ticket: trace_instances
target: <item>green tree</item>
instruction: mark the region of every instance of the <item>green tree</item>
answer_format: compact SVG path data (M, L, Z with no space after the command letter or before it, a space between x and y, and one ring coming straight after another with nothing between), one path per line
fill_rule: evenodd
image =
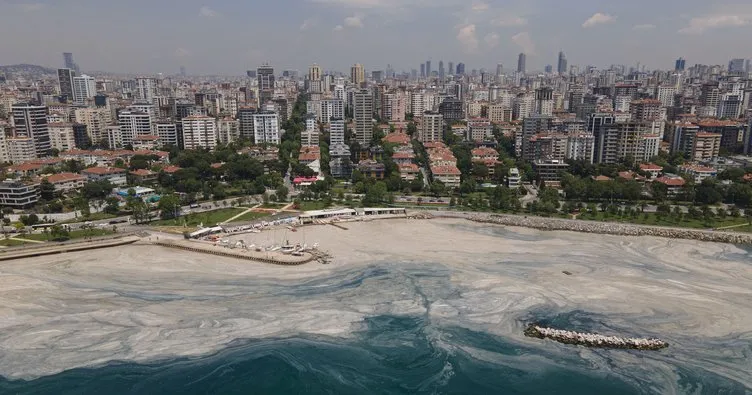
M40 188L40 195L42 199L46 201L52 201L55 197L55 189L54 185L50 183L47 179L43 179L40 183L39 190Z
M33 214L27 215L22 215L18 218L22 224L26 226L30 226L35 225L39 223L39 219L37 215L32 213Z
M105 213L114 215L118 213L120 209L120 200L114 196L110 196L105 199L105 206L104 211Z
M430 188L432 194L436 197L440 197L446 194L446 189L447 189L445 185L442 181L438 180L433 180L435 181L431 183Z
M180 198L177 196L172 194L170 195L163 195L160 199L157 207L160 211L160 219L172 219L178 217L180 213Z
M282 185L281 185L279 186L278 186L275 192L277 197L279 201L283 202L287 200L289 194L289 190L286 186Z

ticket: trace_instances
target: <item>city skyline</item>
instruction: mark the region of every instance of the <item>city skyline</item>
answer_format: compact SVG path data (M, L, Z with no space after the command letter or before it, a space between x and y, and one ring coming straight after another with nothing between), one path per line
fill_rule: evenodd
M650 5L652 14L644 15L639 4L602 4L587 2L564 8L548 0L519 2L441 0L432 2L400 0L294 0L255 4L224 0L208 3L189 0L178 4L152 4L138 0L124 4L101 4L90 0L60 1L39 0L35 2L16 1L0 3L0 34L17 39L0 42L0 55L6 64L29 63L52 67L61 67L61 52L73 52L83 71L106 71L116 73L156 73L177 74L182 66L191 74L243 75L244 71L268 62L277 69L305 70L314 61L327 70L347 71L353 63L361 63L368 69L383 69L390 62L396 71L410 71L429 59L467 63L469 69L492 68L498 63L511 65L521 51L527 54L527 70L543 70L546 65L555 64L558 51L564 50L570 65L606 67L611 64L632 65L639 63L653 69L670 69L676 57L684 57L688 64L723 64L733 58L749 58L749 54L733 43L752 32L752 6L715 4L694 1L682 3L681 12L669 2ZM76 20L61 28L60 20Z

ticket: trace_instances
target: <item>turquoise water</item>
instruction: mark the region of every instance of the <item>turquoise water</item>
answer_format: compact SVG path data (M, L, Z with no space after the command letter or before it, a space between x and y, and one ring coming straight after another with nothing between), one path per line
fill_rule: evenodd
M0 381L0 393L27 394L352 394L617 394L657 393L667 391L649 380L610 373L579 358L575 349L567 355L550 356L540 349L511 343L495 336L459 328L435 329L422 318L382 316L367 319L367 327L352 340L342 341L321 337L311 337L240 342L215 355L194 359L182 359L149 364L113 363L95 369L76 369L30 381ZM744 394L750 391L739 384L707 372L678 367L680 378L677 389L679 393L716 394ZM581 313L554 318L558 322L583 319ZM486 354L483 358L476 358L465 349ZM614 351L602 351L606 355Z

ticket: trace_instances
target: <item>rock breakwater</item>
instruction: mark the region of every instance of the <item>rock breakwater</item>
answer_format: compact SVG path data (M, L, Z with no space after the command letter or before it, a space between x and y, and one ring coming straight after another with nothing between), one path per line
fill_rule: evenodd
M510 226L515 226L531 228L547 231L567 231L628 236L649 236L737 244L752 244L752 235L748 234L705 230L661 227L621 223L587 221L529 216L501 215L472 213L442 213L436 216L449 217L458 217L481 223L487 223Z
M607 336L590 333L583 333L556 329L539 326L535 324L530 324L524 331L525 336L543 339L547 338L561 343L575 345L581 345L589 347L647 350L657 350L668 347L668 343L659 339L647 338L632 338L613 336Z

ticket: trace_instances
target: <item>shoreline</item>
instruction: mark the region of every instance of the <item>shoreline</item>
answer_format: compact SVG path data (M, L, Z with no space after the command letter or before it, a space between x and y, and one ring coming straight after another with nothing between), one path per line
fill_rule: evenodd
M737 244L752 245L752 235L719 231L708 231L695 229L663 227L647 225L578 220L532 216L469 212L456 212L430 211L434 218L460 218L475 222L528 228L546 231L568 231L582 233L589 233L622 236L644 236Z

